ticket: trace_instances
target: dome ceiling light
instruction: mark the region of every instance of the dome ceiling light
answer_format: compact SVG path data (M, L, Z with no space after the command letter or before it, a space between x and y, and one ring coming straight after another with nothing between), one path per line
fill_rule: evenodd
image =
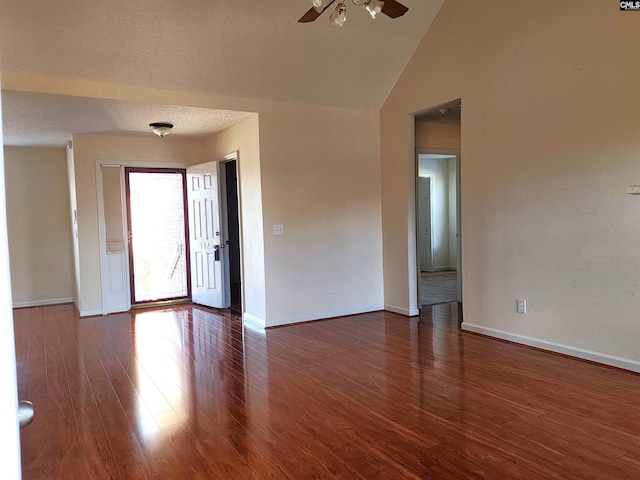
M155 122L157 123L150 123L149 126L153 132L157 135L161 137L163 137L170 133L172 128L173 128L173 124L160 122Z

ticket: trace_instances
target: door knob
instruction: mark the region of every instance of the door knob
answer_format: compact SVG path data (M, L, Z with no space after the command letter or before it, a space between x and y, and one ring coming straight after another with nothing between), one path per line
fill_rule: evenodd
M24 428L32 422L34 417L34 407L32 403L28 401L19 401L18 406L18 414L19 424L20 428Z

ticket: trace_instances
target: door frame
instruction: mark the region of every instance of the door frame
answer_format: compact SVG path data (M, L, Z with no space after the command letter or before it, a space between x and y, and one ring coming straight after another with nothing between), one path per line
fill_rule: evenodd
M236 195L238 222L238 233L240 272L241 308L243 310L244 303L243 288L242 239L242 227L240 202L239 163L237 159L237 151L226 156L218 162L219 169L218 174L221 204L220 206L222 227L225 242L229 242L229 230L228 226L229 218L228 212L229 208L227 193L226 164L231 162L235 162L236 168ZM225 263L225 267L223 270L223 280L226 286L225 293L225 303L231 307L231 265L230 244L226 243L224 251Z
M98 213L101 275L102 309L102 314L115 313L116 311L109 312L107 303L108 281L106 246L106 235L104 223L104 218L101 165L120 166L122 170L121 181L121 190L124 196L124 168L129 167L152 168L176 168L185 169L193 164L173 162L146 162L116 159L95 160L96 179L98 188ZM242 195L242 184L241 180L242 170L239 151L235 150L221 157L215 161L223 162L236 160L236 173L238 204L240 256L241 296L241 306L243 317L246 310L246 293L244 249L244 243ZM129 265L129 247L127 241L125 247L125 270L127 278L130 278ZM118 311L129 311L131 307L131 293L127 292L128 304ZM126 216L123 211L123 231L127 232Z
M228 211L226 176L225 164L232 160L221 160L217 162L218 169L217 176L219 192L219 197L220 225L222 236L222 243L224 246L222 252L224 261L221 269L222 277L222 281L224 284L224 304L228 309L231 304L231 297L230 250L229 246Z
M107 264L106 237L104 209L104 198L102 188L102 166L121 167L121 188L123 212L122 217L122 227L124 232L128 232L128 228L126 210L126 201L124 169L129 167L134 168L149 168L186 169L189 165L184 163L170 162L165 163L161 162L148 162L108 159L95 160L96 181L97 185L98 207L98 229L100 257L100 274L101 282L102 306L101 310L103 315L131 310L131 292L127 286L127 304L122 307L115 310L110 310L107 300L108 296L108 284L109 280ZM129 263L130 250L128 240L125 244L124 269L127 280L131 278Z
M456 218L457 236L456 240L457 250L457 267L456 271L457 287L457 302L462 304L463 298L462 280L463 270L462 243L461 194L461 150L457 149L436 147L415 147L415 206L415 225L419 227L419 193L418 189L419 167L419 159L420 155L437 154L456 156ZM418 310L422 310L421 289L421 276L419 232L419 228L415 228L416 244L417 298Z
M124 173L125 187L125 200L123 207L126 212L126 216L125 220L127 239L126 243L128 248L129 279L130 285L129 297L131 305L144 305L162 302L184 301L191 298L191 284L189 235L189 222L188 211L187 186L186 168L152 167L135 167L125 166L123 169ZM136 173L160 174L164 173L179 174L182 178L183 215L185 248L186 276L186 295L182 297L161 298L148 301L135 302L133 297L135 290L135 286L133 272L133 254L130 247L131 232L130 186L128 179L128 173L133 170Z
M226 176L222 176L224 164L232 161L236 161L236 185L238 209L239 237L238 239L239 243L240 278L241 286L240 290L242 315L245 311L245 300L244 263L242 207L241 198L241 183L240 179L241 173L239 151L236 150L215 161L218 163L218 178L220 193L221 228L224 236L224 241L228 240L228 209L226 191ZM225 268L223 268L223 280L225 283L225 300L226 304L230 305L231 297L229 248L223 249L225 260Z

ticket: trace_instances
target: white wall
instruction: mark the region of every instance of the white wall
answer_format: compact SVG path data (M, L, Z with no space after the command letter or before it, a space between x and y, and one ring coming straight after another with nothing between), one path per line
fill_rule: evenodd
M70 223L68 187L65 150L61 148L39 148L5 147L5 172L7 203L7 214L13 302L14 306L24 306L68 302L74 297L74 283L72 246Z
M463 98L461 151L464 319L466 329L474 326L486 333L509 336L524 342L532 339L548 349L560 345L607 362L618 356L627 368L640 366L638 311L640 307L637 273L640 269L640 198L624 193L627 185L640 183L638 160L640 143L637 126L640 96L629 94L637 89L640 63L633 60L640 40L640 15L619 11L617 4L598 0L525 2L459 0L446 2L381 110L381 136L385 301L410 311L416 307L415 284L414 126L410 114L455 98ZM516 298L527 298L527 315L516 314Z
M242 211L244 288L246 317L269 326L381 309L383 305L382 284L379 139L379 126L377 113L319 107L255 102L250 108L260 111L259 115L205 141L206 160L215 160L235 150L239 151L240 200ZM284 236L273 236L273 224L283 224ZM335 289L333 294L327 293L330 285Z
M382 254L380 212L380 177L378 149L379 141L377 114L331 108L285 105L271 105L259 115L259 145L257 141L258 116L207 140L206 149L209 160L214 160L234 150L240 150L240 177L243 241L252 250L244 252L243 259L246 297L258 301L245 304L250 317L265 318L264 325L269 326L374 310L382 309ZM284 225L284 236L273 236L273 224ZM328 286L333 286L334 294L328 294ZM264 292L263 298L257 294L261 286ZM259 253L263 250L264 254L262 265Z
M256 115L207 139L204 146L206 161L218 160L233 152L238 152L238 170L241 241L243 317L262 326L266 324L265 272L262 191L260 161L259 117Z
M415 145L416 147L429 149L433 153L447 153L451 154L455 153L459 153L461 146L461 129L460 125L452 124L446 124L415 121Z
M269 325L273 325L381 309L383 305L379 140L378 113L310 106L278 105L260 112L260 155L263 196L267 314ZM273 224L283 224L284 236L273 236ZM334 294L328 294L328 285L334 286Z

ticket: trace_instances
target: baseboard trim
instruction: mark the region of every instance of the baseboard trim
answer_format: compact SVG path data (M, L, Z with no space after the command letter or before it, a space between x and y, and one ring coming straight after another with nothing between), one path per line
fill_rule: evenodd
M388 311L402 315L411 317L412 316L418 316L420 313L419 309L407 309L399 307L393 305L385 304L384 306L384 310Z
M13 302L13 308L23 308L41 306L55 305L69 303L73 303L74 299L72 297L64 298L42 300L26 302Z
M131 307L121 307L111 310L107 310L107 313L105 314L103 310L100 310L101 314L103 315L109 314L122 313L131 311Z
M80 317L97 316L103 316L104 314L102 309L97 309L93 310L81 310L79 311Z
M243 323L245 321L253 326L258 327L262 329L264 329L266 324L265 320L245 312L245 313L242 314Z
M380 311L384 309L383 305L374 305L368 307L329 312L322 313L322 314L276 320L267 320L265 328L277 327L286 325L304 323L312 321L323 320L339 317L368 313L376 311Z
M557 343L503 331L463 322L461 326L462 330L500 339L549 351L622 369L640 373L640 362L632 360L591 351Z

